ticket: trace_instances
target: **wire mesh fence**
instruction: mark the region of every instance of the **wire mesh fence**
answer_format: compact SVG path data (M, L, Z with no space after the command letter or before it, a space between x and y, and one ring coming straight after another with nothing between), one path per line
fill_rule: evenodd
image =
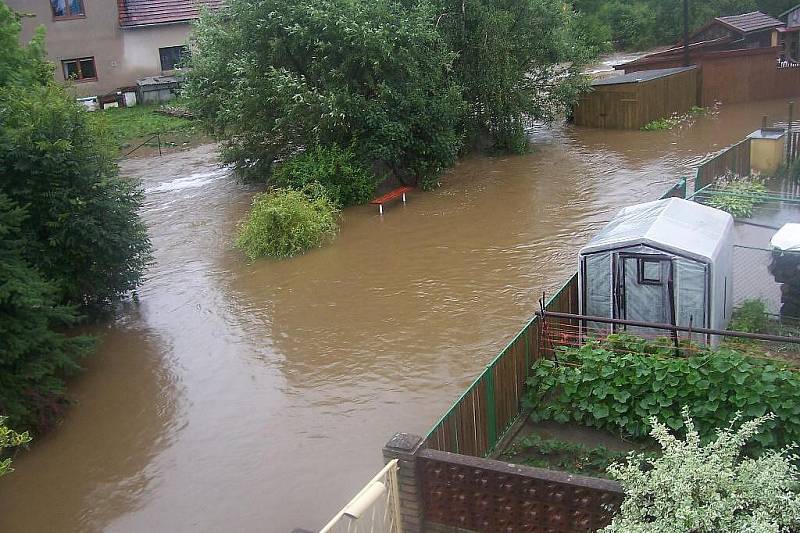
M394 459L387 464L332 520L321 529L319 533L403 533L402 525L400 517L400 509L399 490L397 474L399 469L398 460Z
M665 358L698 356L709 353L709 349L730 348L754 358L773 360L787 364L800 370L800 321L770 317L768 326L772 334L708 330L703 328L679 327L667 324L656 324L545 312L543 316L539 350L543 357L567 364L562 358L566 350L577 349L587 345L597 345L618 353L642 354Z

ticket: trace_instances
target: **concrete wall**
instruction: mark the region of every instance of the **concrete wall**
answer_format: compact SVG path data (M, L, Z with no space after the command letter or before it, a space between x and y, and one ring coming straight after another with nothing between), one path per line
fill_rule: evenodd
M159 48L178 46L186 44L191 27L187 22L180 24L174 24L124 29L122 33L123 47L123 64L126 75L135 80L147 76L162 74L160 59Z
M49 59L55 64L55 80L64 81L62 60L94 56L97 75L97 81L77 81L73 83L75 93L79 96L89 96L107 94L121 87L134 85L137 78L162 74L158 48L185 44L191 24L185 23L138 28L123 29L119 26L117 4L114 0L83 0L85 17L66 20L53 18L49 0L5 0L11 9L29 16L24 17L21 37L24 43L30 40L37 26L44 25L47 31L46 44Z

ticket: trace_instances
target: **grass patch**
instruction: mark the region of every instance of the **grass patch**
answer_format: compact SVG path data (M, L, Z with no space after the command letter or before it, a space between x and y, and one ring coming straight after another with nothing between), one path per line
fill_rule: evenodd
M201 136L201 129L198 122L191 119L167 115L157 112L163 106L155 105L138 105L133 107L119 108L112 108L92 113L93 118L104 123L112 139L120 149L124 149L156 133L161 133L164 137L161 142L168 145L176 145L186 143L191 143ZM168 104L171 108L180 105L172 101Z
M610 450L602 446L590 447L581 444L555 439L548 439L536 434L529 434L515 443L502 455L501 459L512 463L567 472L574 474L597 477L608 477L606 471L609 465L616 462L623 462L627 456L626 452Z

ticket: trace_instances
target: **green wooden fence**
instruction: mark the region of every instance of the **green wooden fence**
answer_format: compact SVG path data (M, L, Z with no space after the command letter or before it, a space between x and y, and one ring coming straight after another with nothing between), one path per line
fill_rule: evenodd
M534 316L502 351L487 365L483 371L428 433L424 442L424 447L470 456L485 457L492 453L498 443L520 415L520 409L526 386L525 384L533 362L543 356L542 325L538 317ZM576 272L546 304L545 310L555 312L578 313L578 278ZM660 198L686 197L686 179L681 179ZM554 324L559 320L550 319Z
M520 408L525 389L525 383L533 362L540 357L541 322L535 315L502 351L488 364L480 375L428 433L424 443L425 447L469 456L484 457L489 455L520 414ZM578 309L577 272L546 304L545 309L556 312L576 313Z

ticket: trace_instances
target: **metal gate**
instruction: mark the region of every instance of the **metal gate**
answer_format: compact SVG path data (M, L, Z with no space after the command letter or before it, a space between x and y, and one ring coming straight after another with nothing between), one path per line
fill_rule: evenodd
M402 533L402 527L400 519L400 504L397 479L398 465L398 460L394 459L387 464L330 522L321 529L319 533L333 533L337 532L356 533L368 532L373 533Z

